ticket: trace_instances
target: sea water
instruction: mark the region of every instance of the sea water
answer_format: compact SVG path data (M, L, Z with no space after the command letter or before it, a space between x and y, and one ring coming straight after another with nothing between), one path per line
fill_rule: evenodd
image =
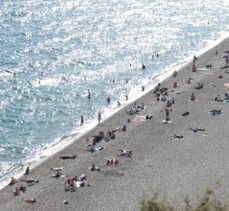
M124 105L129 102L124 99L127 94L131 100L141 94L141 86L148 88L155 84L154 78L173 65L179 64L186 58L207 45L209 41L217 39L222 31L226 31L229 22L228 5L227 1L198 0L194 1L186 0L130 0L126 1L118 0L18 0L0 0L0 139L0 179L33 160L39 160L42 152L48 148L50 155L53 151L51 147L59 143L70 142L70 138L95 125L97 121L98 110L102 113L102 118L106 117L116 109L118 100ZM80 126L80 118L83 114L85 122L84 126ZM92 94L91 99L86 98L88 88ZM106 99L110 95L112 102L108 107ZM143 63L146 67L143 71L141 68Z

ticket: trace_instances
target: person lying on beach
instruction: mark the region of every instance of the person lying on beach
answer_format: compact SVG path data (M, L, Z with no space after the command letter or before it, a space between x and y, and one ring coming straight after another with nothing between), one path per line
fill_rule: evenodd
M199 90L203 88L203 83L197 82L197 86L196 86L193 88Z
M221 95L217 95L214 100L214 101L219 102L223 102L223 99L219 96Z
M27 167L25 172L24 175L29 175L30 173L30 169L31 168Z
M30 198L32 199L28 199L24 200L25 202L33 204L34 203L38 201L34 198Z
M184 136L180 135L173 134L175 135L172 137L180 139L184 138Z
M62 175L60 171L61 170L58 170L53 174L52 175L53 178L58 178Z
M76 155L63 155L65 156L60 156L61 159L74 159L78 156Z
M17 181L14 177L11 177L11 180L8 185L10 186L15 184Z
M150 116L147 115L146 118L146 120L152 119L154 117L152 115Z
M86 180L87 176L83 174L81 176L77 177L76 181L80 181L81 182L85 180Z
M39 182L39 180L37 179L21 179L22 182L26 182L26 184L31 185L32 185Z
M133 150L128 150L122 149L118 151L120 151L120 152L119 156L123 156L130 157L133 155Z
M227 63L226 65L220 68L220 69L224 69L229 68L229 65ZM227 71L227 70L226 69L226 71ZM228 71L228 73L229 73L229 72Z
M220 109L216 110L218 109L214 109L209 112L214 116L217 115L222 114L222 113Z
M190 128L190 130L192 130L194 132L202 131L202 132L206 130L203 128Z
M101 171L99 167L96 167L94 163L93 163L91 167L89 167L89 170L94 171Z
M188 111L184 113L183 112L182 116L186 116L190 114L189 113Z

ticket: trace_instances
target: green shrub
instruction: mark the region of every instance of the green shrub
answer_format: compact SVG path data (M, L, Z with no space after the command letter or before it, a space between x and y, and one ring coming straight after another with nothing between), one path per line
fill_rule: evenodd
M193 206L190 205L190 200L186 199L184 200L185 202L185 208L183 209L177 209L171 206L167 201L163 199L159 199L158 195L155 195L152 199L148 200L145 200L141 202L141 211L185 211L227 211L227 206L218 199L217 198L214 193L214 191L208 190L207 190L205 195L198 200L197 205Z

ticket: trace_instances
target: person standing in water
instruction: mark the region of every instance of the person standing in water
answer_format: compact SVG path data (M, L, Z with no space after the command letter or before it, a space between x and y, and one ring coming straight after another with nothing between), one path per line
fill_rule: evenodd
M111 100L111 97L109 97L111 96L107 97L107 104L110 104Z
M88 92L87 96L90 101L91 95L90 90L88 88Z
M82 114L81 117L81 127L84 123L84 118Z
M100 123L101 119L101 112L99 112L98 115L98 123Z

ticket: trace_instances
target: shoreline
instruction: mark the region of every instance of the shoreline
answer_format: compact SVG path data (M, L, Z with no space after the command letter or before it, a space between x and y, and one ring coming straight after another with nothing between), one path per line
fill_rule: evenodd
M27 165L32 169L36 168L51 157L60 152L78 140L85 136L92 131L95 130L98 124L97 124L95 118L88 123L83 126L90 126L83 129L72 130L74 131L73 135L70 135L65 138L61 137L60 140L63 138L63 140L56 143L53 142L43 150L40 154L36 155L38 158L38 160L34 158L30 159L26 164L14 170L6 175L0 179L0 191L6 187L10 178L13 176L18 179L22 176ZM182 62L170 65L161 72L156 75L150 79L144 92L139 91L135 98L131 98L124 104L119 108L106 108L104 109L106 113L110 114L104 118L101 123L107 120L120 111L124 109L133 103L133 102L138 100L153 90L157 84L157 83L161 83L167 80L172 74L175 70L179 72L181 70L190 63L194 55L198 57L204 54L214 48L226 39L229 38L229 31L219 33L221 34L219 38L214 40L209 40L206 46L194 54L183 59ZM131 91L133 92L133 88Z
M223 94L228 90L222 85L229 80L224 70L218 69L213 69L207 74L201 71L194 73L190 71L191 64L187 63L178 73L177 78L167 77L162 84L170 89L173 81L177 81L181 84L175 91L168 94L174 96L176 102L171 114L172 124L163 124L162 121L165 117L164 109L165 103L154 101L152 90L146 93L138 99L138 103L143 102L147 107L144 111L145 115L153 115L153 119L137 123L126 123L128 116L123 109L103 121L100 126L94 128L67 147L47 159L31 171L31 178L39 179L39 183L27 188L27 192L14 198L11 194L13 187L6 187L0 191L0 201L2 209L7 210L17 209L24 210L38 209L43 210L74 210L77 206L77 210L138 210L140 200L157 192L165 194L177 203L181 203L184 195L192 193L197 194L205 191L207 187L214 185L219 179L222 186L220 192L222 197L228 198L229 193L227 189L229 170L225 165L228 158L227 148L229 144L227 140L227 128L222 126L222 122L227 126L227 104L212 102L216 94ZM108 129L114 129L123 124L127 124L127 131L118 133L116 139L109 142L101 142L105 150L95 153L86 152L85 148L88 143L84 139L103 131L108 131ZM50 178L51 174L50 167L64 166L64 173L67 177L84 174L88 176L86 185L90 185L71 193L64 191L64 179L58 179ZM229 50L229 39L227 38L198 58L198 67L203 67L211 62L212 64L222 66L224 61L218 58L224 50ZM118 150L131 148L134 152L133 158L120 158L120 164L116 166L105 166L105 159L117 156ZM209 114L209 110L215 107L222 109L225 114L214 118ZM59 159L60 155L77 153L77 159L67 161ZM102 169L101 173L87 171L92 162ZM38 201L34 206L22 201L29 197L35 197ZM194 133L188 129L192 127L206 128L206 132L200 133ZM195 82L204 82L204 90L194 90ZM197 102L189 102L190 95L193 91L198 98ZM186 85L186 78L194 76L194 83ZM185 139L179 140L173 139L174 134L183 135ZM182 112L190 111L189 117L182 117ZM62 204L63 200L69 200L69 205ZM218 78L219 74L223 75L222 79ZM214 54L217 48L219 55ZM214 83L215 87L209 86ZM128 104L128 108L132 105Z

